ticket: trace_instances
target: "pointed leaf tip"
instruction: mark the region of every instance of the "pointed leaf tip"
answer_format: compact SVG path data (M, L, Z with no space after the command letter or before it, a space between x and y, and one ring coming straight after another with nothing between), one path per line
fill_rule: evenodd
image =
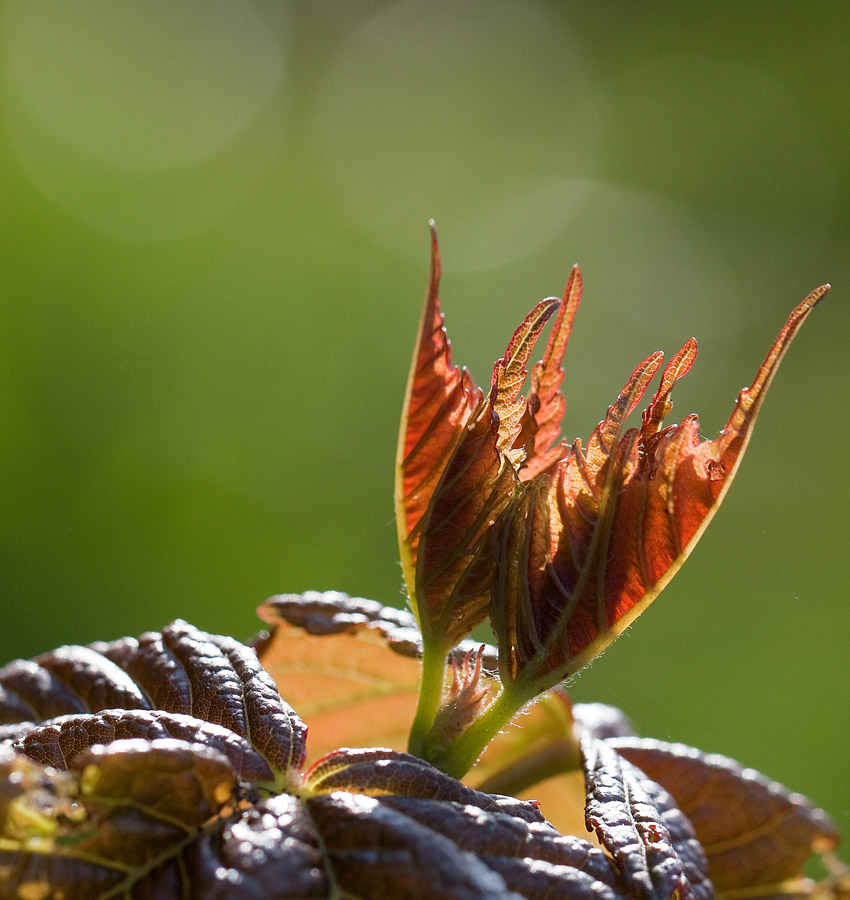
M542 360L533 367L531 378L531 393L529 404L533 412L535 430L531 452L523 463L519 473L521 481L527 481L551 467L561 454L561 449L557 444L566 403L560 389L564 374L562 363L582 294L582 277L579 267L575 264L570 274Z
M527 377L526 366L541 331L560 303L559 298L551 297L542 301L535 306L515 331L502 358L496 362L492 372L490 402L493 410L499 418L498 436L498 448L501 453L509 454L522 427L520 423L529 402L520 393Z
M419 601L416 595L416 573L419 545L434 491L471 416L481 399L468 374L453 364L439 299L441 266L437 234L432 222L431 233L431 271L405 394L397 451L395 501L399 545L404 577L414 612L419 616Z
M649 406L644 412L641 436L645 439L659 430L663 421L670 412L673 405L670 397L674 384L689 371L697 355L697 341L691 337L682 348L675 354L666 367L662 375L660 384Z

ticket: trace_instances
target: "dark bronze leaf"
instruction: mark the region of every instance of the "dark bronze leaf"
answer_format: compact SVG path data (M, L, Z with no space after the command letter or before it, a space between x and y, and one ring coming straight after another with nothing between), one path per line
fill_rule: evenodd
M276 771L284 775L299 770L304 759L306 728L290 706L282 700L271 677L261 667L253 650L228 637L207 634L178 619L160 632L83 647L64 647L30 661L16 661L0 669L0 722L11 724L28 720L38 722L69 714L97 713L105 709L156 710L187 715L225 727L250 742Z
M476 791L412 755L379 748L354 750L342 749L330 754L317 762L305 775L305 785L312 793L327 793L337 790L343 790L377 796L396 795L462 803L475 806L483 811L504 812L529 822L545 820L535 805L509 797Z
M21 836L5 835L0 847L0 880L0 898L66 896L77 898L130 895L135 884L157 869L178 864L173 860L183 847L235 800L236 776L228 760L218 752L196 744L169 739L154 741L122 741L84 751L74 759L76 811L72 817L59 808L39 833ZM50 784L69 777L50 768L41 769L41 781Z
M92 712L104 708L144 709L150 706L140 690L120 667L87 647L67 646L41 655L33 660L16 660L0 668L0 722L7 724L29 720L35 722L65 714Z
M812 854L832 850L838 842L838 833L823 811L815 808L803 797L726 757L704 753L689 747L646 739L627 738L609 742L618 752L670 792L680 809L691 821L708 858L709 874L719 896L738 896L745 893L748 898L766 898L779 893L793 893L795 889L805 893L802 867Z
M383 797L382 802L431 829L450 836L461 850L472 853L501 875L510 889L529 897L558 896L596 898L620 896L622 890L617 872L604 852L584 838L562 835L547 823L533 822L527 823L505 813L492 811L483 817L473 806L454 803L435 804L415 797Z
M178 621L160 632L84 648L68 648L2 669L10 709L28 708L31 718L41 719L45 710L98 706L118 692L133 704L162 708L85 709L39 721L12 721L4 730L0 753L0 900L67 896L76 900L183 898L190 900L278 900L401 897L456 900L564 897L568 900L624 900L619 874L604 854L584 839L561 837L544 819L535 803L476 791L413 756L388 750L338 750L302 774L304 725L281 699L252 651L227 638L206 634ZM306 598L288 611L297 627L278 614L276 621L303 637L302 627L331 634L329 640L371 635L370 654L416 667L419 646L406 614L337 598L320 610ZM269 748L283 750L286 769L275 771Z
M587 738L582 743L587 793L586 819L588 827L594 830L620 870L625 887L631 895L648 900L670 900L674 898L709 900L713 895L705 858L692 826L666 791L618 754L616 750L605 742Z
M382 772L382 753L356 755L352 762L366 794L339 790L300 797L285 793L252 804L240 795L240 784L226 756L208 747L174 739L120 740L78 753L68 774L44 766L9 748L0 748L0 772L27 776L11 782L14 791L0 795L0 900L67 896L79 900L173 898L192 900L336 900L342 897L437 900L512 900L562 897L566 900L625 900L617 871L604 853L581 838L563 837L544 821L532 804L480 794L438 772L427 784L431 794L458 797L458 801L432 798L418 781L417 760L406 773L392 764L407 762L391 756L388 775ZM9 826L9 803L19 804L17 830ZM371 764L373 784L365 775ZM396 789L414 794L386 794Z
M117 740L137 738L150 741L165 738L173 738L208 747L221 753L229 760L239 778L256 783L272 782L275 776L266 762L247 740L226 728L187 715L146 710L106 710L98 713L58 717L37 726L14 744L15 748L41 763L60 769L67 769L74 758L85 749L94 745L105 745Z
M435 900L519 900L519 896L508 889L504 879L484 861L458 848L451 836L425 826L375 798L345 793L335 793L307 801L310 814L322 834L335 881L341 892L337 896L381 900Z

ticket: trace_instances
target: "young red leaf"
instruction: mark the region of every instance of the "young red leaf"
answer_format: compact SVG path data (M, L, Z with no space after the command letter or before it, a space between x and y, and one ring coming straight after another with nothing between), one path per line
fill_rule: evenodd
M396 472L396 511L401 558L409 596L427 650L432 644L442 656L487 616L492 566L488 543L489 530L512 496L517 479L516 469L525 456L524 447L515 445L528 418L529 401L519 395L526 378L526 364L543 327L560 303L555 297L543 301L534 308L516 330L502 358L494 365L488 397L473 388L470 377L452 365L438 297L440 264L435 232L432 226L432 270L404 404ZM547 392L553 376L546 371Z
M439 301L440 259L435 226L431 222L431 241L432 257L430 278L405 395L397 455L395 490L396 517L403 572L412 606L423 629L428 625L419 609L416 578L419 543L433 494L452 452L473 412L483 401L482 393L475 388L469 375L453 365Z
M499 420L497 448L500 453L508 458L515 467L525 458L525 451L522 446L516 447L515 443L521 431L521 421L529 407L529 400L519 397L527 377L526 366L537 339L546 323L559 304L557 298L548 298L535 306L514 333L503 358L497 361L492 372L490 406Z
M566 404L559 388L565 374L561 364L580 302L582 290L582 277L578 266L574 266L567 283L562 301L542 360L533 367L531 379L531 392L529 405L533 412L535 431L531 452L518 470L521 481L528 481L549 468L562 454L562 449L556 445Z
M491 619L499 639L502 679L546 689L582 667L617 637L650 603L680 567L718 507L736 471L767 388L784 353L807 315L829 287L815 290L794 310L758 371L751 387L741 392L729 421L716 439L701 441L696 415L687 416L681 424L659 429L672 404L669 397L675 381L688 370L697 352L691 339L665 368L659 388L643 415L642 428L624 431L625 418L639 400L662 359L657 353L641 364L590 439L586 454L579 441L548 471L527 482L496 527L497 574L494 579Z

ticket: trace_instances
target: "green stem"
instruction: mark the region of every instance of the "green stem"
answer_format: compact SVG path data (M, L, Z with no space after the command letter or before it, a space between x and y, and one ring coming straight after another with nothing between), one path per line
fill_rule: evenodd
M503 688L491 705L464 731L448 747L442 748L439 756L428 760L435 766L455 778L462 778L475 763L488 744L511 720L522 707L535 695L536 691L530 693L526 696L517 691L515 683Z
M442 701L448 650L425 640L423 645L422 670L417 707L409 736L408 749L410 753L427 760L427 738Z

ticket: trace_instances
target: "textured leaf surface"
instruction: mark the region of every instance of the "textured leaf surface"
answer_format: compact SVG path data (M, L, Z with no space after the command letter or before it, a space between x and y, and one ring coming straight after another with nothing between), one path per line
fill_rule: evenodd
M604 742L588 737L582 743L587 791L586 819L589 828L593 828L619 868L628 892L634 896L651 900L668 900L679 897L709 900L713 895L704 854L692 827L668 793Z
M253 650L228 637L207 634L180 620L160 631L85 647L64 647L28 661L16 661L0 669L0 722L11 724L23 721L41 722L64 715L95 713L105 710L156 710L190 716L224 727L249 742L278 773L300 770L305 750L306 727L281 698L271 677L262 669Z
M67 896L80 900L114 897L134 898L171 897L238 899L246 898L408 898L459 900L531 900L551 896L582 900L620 900L619 875L607 857L585 839L561 836L546 823L533 805L479 793L433 770L427 779L400 777L401 754L359 753L346 762L344 751L335 756L335 771L354 771L366 793L336 790L299 796L282 794L262 800L247 798L227 758L211 748L170 738L151 741L121 740L79 753L67 775L6 749L0 752L0 773L19 775L12 800L29 799L35 825L11 827L7 804L0 803L0 898Z
M412 798L387 797L379 799L335 793L307 801L312 815L322 831L340 888L358 898L408 898L460 900L511 900L553 897L611 900L623 896L616 888L616 874L607 859L595 848L580 839L565 839L541 823L528 823L503 814L483 813L474 806ZM372 853L364 852L364 845L376 848Z
M56 896L86 897L121 896L143 878L151 876L149 884L163 896L181 896L163 890L163 885L180 884L178 857L184 845L217 818L220 811L235 798L237 778L225 756L201 745L168 739L150 742L122 741L85 751L75 759L77 813L73 819L57 815L52 835L18 842L5 836L0 845L1 897ZM53 781L57 774L47 768L42 779Z
M448 803L440 806L414 798L387 797L384 803L429 827L450 834L460 849L473 854L502 875L508 887L528 897L569 896L605 897L618 896L622 890L618 876L608 857L597 847L584 838L560 834L547 823L532 822L528 824L502 812L489 811L485 817L473 806Z
M775 369L810 310L827 291L826 286L816 290L794 310L748 388L741 392L727 424L715 440L700 441L697 416L687 416L680 425L661 427L672 406L670 395L676 380L688 370L696 355L696 343L691 339L664 369L659 387L643 415L642 427L625 430L626 417L636 406L662 361L658 352L639 365L583 450L579 440L545 473L529 481L497 525L495 543L498 562L490 613L503 655L502 678L554 684L580 668L613 641L659 593L685 559L719 505L736 470Z
M838 842L837 831L823 812L811 806L805 798L723 756L702 753L690 747L651 740L631 738L609 742L619 753L668 790L684 814L689 818L706 853L711 879L719 896L764 898L797 890L805 894L806 881L802 878L803 865L812 854L832 850Z
M536 804L473 789L409 754L379 749L335 750L303 774L298 765L271 784L267 750L280 737L284 745L304 730L295 713L272 701L273 685L263 677L252 652L233 641L205 634L181 622L155 634L44 656L31 665L5 667L11 708L23 696L54 712L71 681L80 689L68 692L95 706L121 693L139 705L156 701L194 713L141 708L67 712L39 722L12 723L0 748L0 900L62 897L84 900L180 898L191 900L279 900L401 897L454 900L533 900L553 896L576 900L621 900L625 895L617 869L591 841L560 835L545 821ZM333 642L370 632L384 655L415 665L419 646L406 615L348 598L314 596L273 600L266 613L303 638L306 628L325 635L315 640ZM55 693L41 700L31 681L49 684ZM40 665L60 656L63 670ZM273 635L259 647L265 654L277 639ZM233 708L233 697L240 697L241 713Z
M358 750L339 750L318 761L305 775L305 783L308 790L317 793L325 793L341 789L375 796L396 795L474 805L484 811L502 811L527 821L544 821L536 805L505 796L482 793L443 773L424 761L409 754L377 748L367 748Z
M274 774L264 759L247 740L227 728L189 716L154 710L105 710L97 713L61 716L40 724L14 743L14 747L40 763L60 769L68 769L75 757L84 750L95 745L105 745L117 740L135 739L152 740L172 738L203 745L225 755L239 778L256 783L270 782L274 780Z

